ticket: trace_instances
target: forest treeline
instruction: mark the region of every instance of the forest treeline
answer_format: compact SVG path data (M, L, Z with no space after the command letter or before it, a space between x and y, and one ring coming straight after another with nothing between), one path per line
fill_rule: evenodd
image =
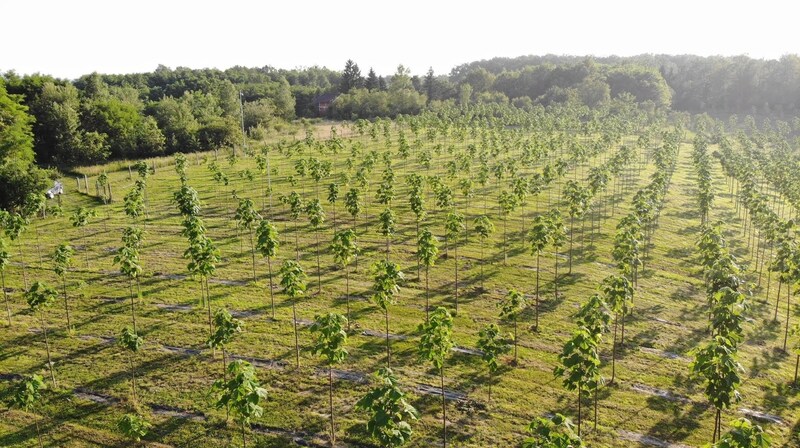
M800 58L790 54L778 60L759 60L746 57L648 56L595 58L551 55L493 59L460 65L447 74L413 75L402 65L390 76L379 76L370 68L365 75L356 62L348 59L342 71L319 67L291 69L233 67L225 70L157 67L153 72L133 74L88 74L72 81L39 74L20 76L10 70L0 77L0 196L11 196L32 182L41 184L41 173L35 174L35 166L64 168L122 158L131 159L233 146L242 140L242 129L254 139L283 127L295 118L324 116L343 120L419 114L423 110L465 105L501 104L526 110L563 103L597 107L619 99L649 109L669 109L696 113L792 115L800 109ZM327 108L320 108L319 99L332 100Z

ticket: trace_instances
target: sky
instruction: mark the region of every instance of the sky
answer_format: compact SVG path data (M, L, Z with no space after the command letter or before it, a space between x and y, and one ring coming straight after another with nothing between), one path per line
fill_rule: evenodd
M637 1L629 0L594 1L562 0L535 1L485 0L460 1L428 0L377 1L337 0L183 1L175 0L0 0L0 72L15 70L18 74L41 73L71 80L88 73L129 73L153 71L157 66L224 69L233 66L295 68L317 65L342 70L347 59L353 59L365 75L371 66L380 75L391 75L399 64L422 76L431 66L437 74L447 74L456 65L482 59L549 54L567 55L624 56L643 54L748 55L755 58L776 59L787 53L800 53L794 2L769 0L756 2L704 0Z

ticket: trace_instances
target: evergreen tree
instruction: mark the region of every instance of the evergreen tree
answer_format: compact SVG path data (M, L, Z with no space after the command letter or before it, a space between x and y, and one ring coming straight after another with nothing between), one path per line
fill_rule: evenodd
M363 86L364 80L357 64L352 60L348 58L343 72L340 85L340 93L347 93L351 90Z

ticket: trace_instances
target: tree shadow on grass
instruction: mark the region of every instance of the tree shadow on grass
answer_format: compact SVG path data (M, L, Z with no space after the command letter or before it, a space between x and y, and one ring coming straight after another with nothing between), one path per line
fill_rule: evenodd
M656 422L648 431L646 435L667 441L677 441L684 440L700 427L700 419L708 410L708 406L704 404L700 403L683 404L674 402L658 397L648 397L647 402L649 408L658 411L663 414L670 415Z

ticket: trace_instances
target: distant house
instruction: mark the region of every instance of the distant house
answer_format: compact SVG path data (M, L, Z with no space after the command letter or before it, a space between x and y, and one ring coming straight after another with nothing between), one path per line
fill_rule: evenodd
M313 105L319 116L326 116L331 104L335 99L338 95L328 93L317 96L313 101Z

